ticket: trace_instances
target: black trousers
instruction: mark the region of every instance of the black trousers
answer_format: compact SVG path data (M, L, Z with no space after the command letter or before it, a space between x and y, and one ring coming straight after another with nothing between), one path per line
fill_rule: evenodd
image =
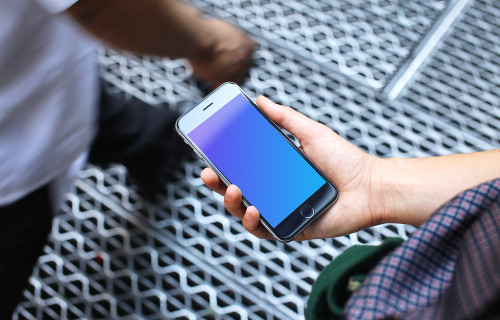
M181 141L174 132L174 124L178 115L174 112L155 108L137 99L127 100L118 95L102 94L100 105L98 132L91 148L89 161L102 166L112 163L123 163L136 180L148 186L156 183L160 175L176 164L180 151ZM0 227L0 319L9 319L21 297L25 287L39 256L41 255L52 225L52 210L47 186L44 186L12 204L7 206L0 207L1 222Z
M21 300L23 290L26 285L33 268L38 258L41 254L51 228L52 220L51 205L47 185L27 195L22 199L8 206L0 207L0 214L2 221L0 225L0 319L10 319L13 311L17 304Z
M180 158L185 153L185 147L180 138L175 132L175 122L180 114L168 110L152 107L146 103L135 98L127 100L118 95L102 94L99 118L99 130L96 138L93 143L89 157L89 162L100 165L105 165L118 162L124 164L135 179L144 186L152 186L158 183L157 179L167 174L178 163Z

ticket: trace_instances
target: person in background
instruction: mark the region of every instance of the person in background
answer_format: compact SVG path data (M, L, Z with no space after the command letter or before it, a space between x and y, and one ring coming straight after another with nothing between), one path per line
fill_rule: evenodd
M114 162L123 163L140 186L154 192L177 161L180 151L173 130L177 113L152 107L136 99L129 100L106 94L102 89L96 53L98 42L136 53L173 58L186 58L198 79L216 86L226 81L242 82L250 67L255 45L243 32L224 21L205 17L196 9L179 1L169 0L15 0L0 0L0 177L0 291L0 319L10 318L50 232L51 221L70 183L87 160L103 165Z
M276 124L293 134L299 141L303 152L339 187L339 199L333 206L298 236L296 240L336 237L383 223L400 223L421 226L404 244L400 239L387 239L380 247L355 246L347 250L326 267L313 286L306 312L307 319L407 319L491 319L500 317L500 184L500 150L424 158L398 158L382 159L366 154L325 126L310 119L291 108L278 105L261 96L256 102ZM261 239L273 239L268 231L260 224L258 208L242 206L242 193L236 185L225 186L212 169L206 168L200 175L209 188L224 196L224 204L229 212L242 220L243 226L250 232Z

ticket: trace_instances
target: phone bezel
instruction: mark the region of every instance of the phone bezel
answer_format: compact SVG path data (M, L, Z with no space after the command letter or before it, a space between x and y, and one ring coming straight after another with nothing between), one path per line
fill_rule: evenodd
M298 235L332 205L338 200L338 189L322 171L286 136L283 132L243 91L238 85L227 81L212 92L178 119L175 126L178 133L182 138L204 162L207 166L214 170L228 187L231 183L204 154L188 136L191 131L211 116L235 97L241 93L259 112L312 167L325 181L325 184L320 188L297 208L286 217L283 221L273 228L261 214L260 218L261 222L277 241L288 242L294 239ZM304 205L309 205L313 208L315 212L313 216L309 218L302 217L300 210ZM243 202L247 207L251 204L243 197ZM214 104L216 108L211 108Z

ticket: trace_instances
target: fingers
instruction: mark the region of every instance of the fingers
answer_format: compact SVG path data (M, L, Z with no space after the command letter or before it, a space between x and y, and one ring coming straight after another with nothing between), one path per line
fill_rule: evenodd
M211 169L209 168L205 168L201 173L201 178L208 188L224 196L226 192L227 187L226 186L220 179L216 173Z
M201 173L201 177L204 183L212 190L224 196L224 204L227 210L233 215L242 220L245 213L245 208L242 202L242 195L240 190L237 186L233 185L226 187L224 184L213 170L209 168L205 168Z
M234 216L242 220L242 223L245 229L257 237L263 239L272 239L272 236L267 230L260 222L260 215L258 211L255 207L251 206L247 208L242 204L242 195L240 190L236 185L231 185L227 188L224 199L224 204L227 210Z
M240 189L234 185L227 187L224 184L213 170L209 168L205 168L201 173L201 178L208 188L224 196L224 204L229 213L242 220L242 223L246 230L258 237L264 239L272 239L271 235L260 222L260 215L256 208L252 206L246 209L242 202L242 195Z
M224 204L227 210L233 215L240 219L243 219L245 212L245 208L242 202L242 195L240 189L234 185L230 185L227 189L224 198Z
M322 129L326 127L298 112L289 107L282 106L275 103L263 96L259 96L257 99L257 103L262 110L278 125L291 133L300 140L307 139L317 138L317 130Z
M242 223L245 229L257 237L263 239L273 239L272 235L268 231L260 222L260 216L258 211L255 207L251 206L247 208L246 212L243 217Z

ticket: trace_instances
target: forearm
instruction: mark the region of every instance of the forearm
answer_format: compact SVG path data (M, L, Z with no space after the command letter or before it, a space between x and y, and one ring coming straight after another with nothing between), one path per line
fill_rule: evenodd
M500 149L489 151L465 154L456 154L447 156L412 159L389 159L383 160L379 171L382 193L385 200L385 211L381 221L412 224L417 225L423 223L435 211L442 205L456 195L467 189L487 181L500 177Z
M186 57L195 60L204 59L203 55L211 50L213 36L210 31L205 25L206 20L199 11L192 7L174 0L109 0L105 1L99 0L81 0L67 10L69 14L73 16L84 28L102 40L114 46L140 54L147 54L165 56L172 58Z

